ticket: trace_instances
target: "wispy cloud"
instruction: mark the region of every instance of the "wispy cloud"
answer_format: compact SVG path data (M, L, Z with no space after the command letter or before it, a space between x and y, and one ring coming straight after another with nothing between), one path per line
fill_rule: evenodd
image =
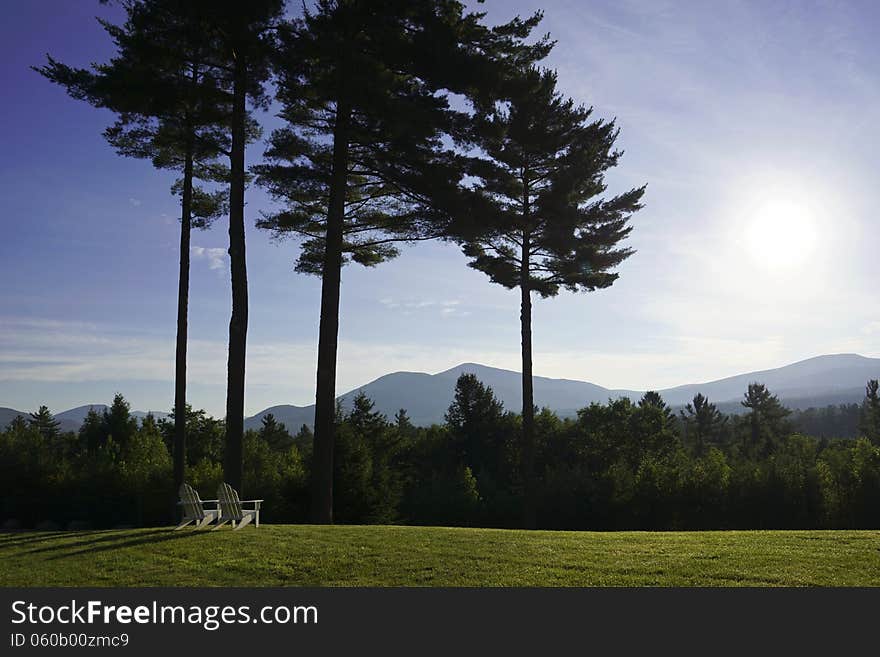
M396 300L390 297L379 298L379 303L389 310L399 310L405 315L411 315L416 311L420 311L429 310L435 312L439 312L442 317L459 316L469 316L472 312L461 309L462 301L458 299L444 300L423 299L421 300Z
M128 198L129 202L133 207L137 207L141 206L142 202L140 199L134 198Z
M192 255L194 259L207 261L210 270L217 270L225 267L226 259L228 254L226 249L222 248L210 248L198 246L192 246Z

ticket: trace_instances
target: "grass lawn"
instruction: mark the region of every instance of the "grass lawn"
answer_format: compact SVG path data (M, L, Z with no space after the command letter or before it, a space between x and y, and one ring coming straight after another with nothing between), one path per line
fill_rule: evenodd
M831 586L880 585L880 531L767 531L594 533L382 526L322 526L264 525L257 529L174 532L167 528L101 531L0 533L0 586L588 586L649 585L672 586L810 585Z

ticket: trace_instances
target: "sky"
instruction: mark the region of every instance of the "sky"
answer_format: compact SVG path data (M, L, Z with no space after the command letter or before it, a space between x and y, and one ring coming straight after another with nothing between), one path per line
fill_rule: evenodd
M876 292L880 139L875 121L880 99L880 45L875 34L880 8L873 2L559 0L489 0L481 6L491 24L543 9L541 30L559 41L545 64L558 71L560 90L605 119L616 119L623 158L607 177L610 194L646 183L645 208L634 216L629 245L638 252L619 267L620 279L609 289L534 302L534 374L588 381L611 388L657 389L774 367L828 352L880 356L880 296ZM86 403L109 403L117 390L137 409L167 411L172 404L179 228L177 203L168 191L174 175L116 155L100 135L113 116L72 98L28 68L43 63L47 52L65 63L82 66L111 57L112 47L94 16L113 17L113 11L86 0L36 0L6 6L0 29L0 74L5 92L0 108L0 405L28 411L45 402L55 412ZM343 271L338 382L339 394L395 370L438 372L468 361L519 371L518 293L492 284L451 245L423 242L373 270L351 265ZM249 307L246 410L250 415L274 404L313 404L320 281L293 271L296 242L274 242L253 223L272 203L260 189L247 190ZM195 407L223 416L230 295L225 219L209 230L193 232L188 397ZM247 151L248 165L261 161L262 142ZM270 112L257 117L268 129L279 122Z

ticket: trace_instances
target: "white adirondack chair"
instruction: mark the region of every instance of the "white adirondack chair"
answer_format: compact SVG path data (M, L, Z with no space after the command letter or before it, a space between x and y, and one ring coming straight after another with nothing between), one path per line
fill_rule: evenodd
M215 531L228 522L232 523L233 531L243 528L253 520L255 527L259 527L259 516L262 499L241 501L236 491L228 483L221 483L217 490L220 514L217 524L211 531ZM243 508L243 504L252 504L254 508L248 509Z
M206 509L204 505L212 503L216 506L218 500L201 500L197 492L185 482L180 485L179 492L180 500L178 504L183 508L183 516L180 523L174 530L178 530L190 524L194 524L193 528L201 528L211 523L219 517L219 509Z

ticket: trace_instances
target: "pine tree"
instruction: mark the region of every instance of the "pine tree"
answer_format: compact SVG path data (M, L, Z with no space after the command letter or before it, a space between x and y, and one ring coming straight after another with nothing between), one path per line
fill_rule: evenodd
M698 392L693 399L693 403L688 403L685 408L680 414L684 425L685 441L691 444L694 452L697 456L701 456L706 452L707 444L718 440L721 429L726 423L727 419L708 398Z
M371 267L398 254L395 244L445 236L449 212L458 202L457 186L462 175L457 158L443 147L442 134L455 132L463 121L461 113L451 110L443 89L468 92L476 86L473 70L491 73L493 59L502 52L512 58L528 56L533 51L520 45L521 35L530 32L533 22L517 21L493 31L479 25L479 15L465 15L462 3L449 0L372 2L367 0L319 0L314 11L306 10L301 21L291 22L280 34L281 49L276 65L279 84L278 97L287 126L273 133L266 156L270 163L257 169L258 179L286 208L263 218L258 225L280 236L295 235L302 241L296 269L322 277L314 432L312 521L329 524L333 516L333 466L336 371L341 269L349 261Z
M749 384L741 405L746 408L750 409L749 418L750 439L749 450L764 457L772 450L774 439L780 436L787 428L783 421L791 412L782 406L777 397L771 394L765 385L756 382Z
M288 432L284 423L278 422L271 412L262 418L259 433L259 437L263 440L275 451L284 451L290 448L294 444L294 440Z
M675 416L671 408L666 403L658 392L651 390L645 392L641 399L638 401L638 406L643 408L649 406L657 408L661 410L667 423L673 423Z
M867 382L866 389L866 395L861 408L860 429L861 433L875 445L880 445L880 393L878 393L878 388L880 384L877 379L872 379Z
M249 116L248 101L258 107L268 108L269 98L264 87L269 75L269 60L274 44L274 36L282 18L284 0L202 0L196 4L208 23L207 29L213 40L216 73L230 91L231 103L228 126L230 139L229 210L229 252L231 273L232 311L230 319L227 374L226 429L227 436L224 463L224 477L233 488L242 491L246 346L248 319L248 294L244 213L246 184L245 145L259 134L259 129Z
M36 430L50 443L58 438L60 434L60 422L57 421L49 410L47 406L41 405L36 413L30 413L29 425Z
M117 392L110 407L102 413L102 428L107 439L112 438L116 445L124 449L132 437L138 430L138 421L130 412L130 404L121 394Z
M444 417L452 438L454 455L458 463L463 463L476 472L491 467L497 459L500 446L498 433L504 411L503 405L496 397L491 387L485 386L474 374L466 373L460 375L456 382L453 400Z
M505 97L476 121L470 139L483 155L473 159L470 172L475 178L476 203L453 228L472 267L486 273L493 282L520 291L522 366L522 427L523 476L526 487L524 518L526 526L535 526L534 425L534 400L532 380L532 293L545 298L555 296L562 288L572 291L589 291L609 287L619 276L611 271L634 252L618 245L631 231L629 216L641 208L644 186L605 200L604 172L617 165L621 153L613 149L618 131L613 121L593 120L591 109L577 105L557 92L555 73L530 66L506 85Z
M194 181L220 182L226 180L228 172L217 159L230 148L226 126L229 113L228 93L215 73L210 32L199 4L182 0L126 0L121 3L127 20L121 25L100 21L116 47L116 55L107 63L94 65L91 69L73 68L48 57L48 65L35 69L52 81L65 87L70 95L98 107L111 109L117 116L116 122L103 133L107 141L123 156L149 159L156 168L177 171L182 176L171 188L181 201L181 215L175 374L175 408L183 408L186 403L186 366L191 228L207 228L226 208L226 193L203 190ZM184 413L176 418L173 450L175 491L183 481L186 455L186 427Z
M394 424L397 430L398 436L403 439L409 440L415 436L417 431L416 427L413 424L406 410L402 408L394 415Z

